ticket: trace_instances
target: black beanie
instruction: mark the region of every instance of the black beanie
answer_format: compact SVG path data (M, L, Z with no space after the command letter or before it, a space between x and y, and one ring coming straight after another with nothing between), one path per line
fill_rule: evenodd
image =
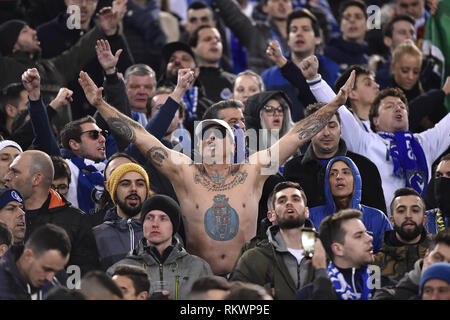
M9 20L0 25L0 50L3 56L7 56L11 54L13 49L14 44L16 43L18 38L21 31L27 24L27 23L21 20Z
M173 228L173 234L175 234L178 230L180 223L181 209L177 202L170 197L165 195L158 194L152 196L148 199L144 201L142 205L141 212L141 220L143 225L146 216L150 211L155 210L160 210L167 214L172 222Z

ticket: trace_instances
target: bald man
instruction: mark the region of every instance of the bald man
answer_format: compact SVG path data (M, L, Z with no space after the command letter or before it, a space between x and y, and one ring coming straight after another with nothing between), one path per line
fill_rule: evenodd
M4 177L5 185L9 188L15 189L22 195L24 202L26 218L26 228L25 241L36 228L47 223L52 223L61 227L66 230L72 244L72 248L68 265L77 265L81 270L82 274L93 269L98 269L98 255L95 241L88 218L82 211L74 207L64 198L51 188L54 174L54 167L51 159L46 153L35 150L30 150L22 153L14 159Z

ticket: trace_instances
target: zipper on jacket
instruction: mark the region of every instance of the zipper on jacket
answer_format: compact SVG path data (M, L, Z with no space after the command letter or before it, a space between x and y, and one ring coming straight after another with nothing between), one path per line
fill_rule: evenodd
M355 270L357 269L353 268L352 269L352 283L353 289L356 295L357 293L355 283L355 278L354 280L355 274Z
M164 281L163 278L163 266L160 262L159 266L160 276L160 281Z
M134 230L131 223L132 221L132 220L130 217L127 221L128 227L129 227L130 237L130 251L134 250Z
M178 294L179 282L179 278L181 277L177 276L176 275L175 283L176 281L175 286L175 300L178 300Z

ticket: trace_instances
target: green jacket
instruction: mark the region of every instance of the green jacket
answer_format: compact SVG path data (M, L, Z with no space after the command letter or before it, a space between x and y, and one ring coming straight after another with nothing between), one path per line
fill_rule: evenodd
M381 249L375 256L375 260L373 264L378 265L381 269L382 275L388 277L392 280L399 280L408 272L414 268L414 263L425 256L425 253L429 246L431 239L431 235L424 229L421 239L418 244L399 246L399 242L396 238L394 230L386 231L383 237L383 244Z
M300 289L313 280L314 272L311 264L304 257L298 265L297 259L288 251L284 242L279 232L279 226L272 226L267 230L268 239L257 243L256 247L247 250L237 262L230 276L230 281L240 281L254 283L265 287L267 291L273 295L274 299L285 300L294 300L296 291Z

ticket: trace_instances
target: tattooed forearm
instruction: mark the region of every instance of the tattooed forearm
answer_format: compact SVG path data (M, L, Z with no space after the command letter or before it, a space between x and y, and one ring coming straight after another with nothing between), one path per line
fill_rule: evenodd
M122 118L108 118L106 121L110 129L116 134L130 143L135 143L136 139L135 129L128 124L127 121Z
M146 155L146 159L150 161L154 165L158 167L162 167L163 161L167 159L168 158L168 154L166 150L163 149L165 148L159 147L152 147L151 149L147 151Z
M335 114L335 110L326 111L324 107L298 123L297 126L300 127L297 131L298 136L300 140L308 139L312 137L322 130L329 121L334 114Z

